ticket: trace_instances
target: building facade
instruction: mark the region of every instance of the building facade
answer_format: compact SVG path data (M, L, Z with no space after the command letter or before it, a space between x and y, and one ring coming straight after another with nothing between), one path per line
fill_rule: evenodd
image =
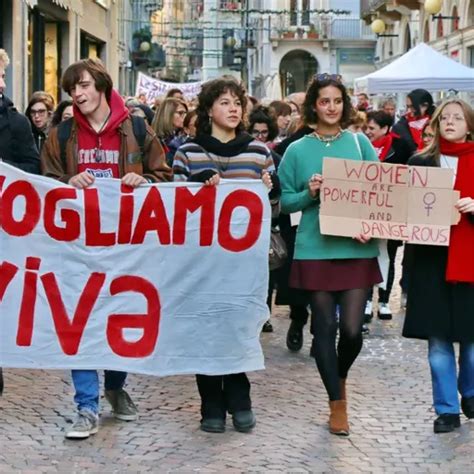
M323 72L341 74L346 84L352 86L354 78L374 71L375 36L359 16L359 1L345 0L250 0L251 11L260 10L270 12L266 14L254 13L250 15L251 29L253 33L253 48L249 50L248 64L250 81L249 86L251 94L261 98L279 99L293 92L305 91L308 82L314 74Z
M119 32L119 7L124 1L106 0L0 0L0 46L8 52L11 62L10 66L7 70L7 93L20 110L24 110L32 93L37 90L47 90L58 102L64 95L60 88L60 80L62 73L68 65L82 58L97 57L104 61L116 84L119 77L119 66L121 59L118 36Z
M376 18L383 20L386 25L386 32L378 38L376 52L376 67L381 67L389 63L415 46L420 42L424 42L445 55L470 67L474 67L474 0L443 0L441 13L435 17L424 10L424 0L394 0L388 1L371 0L362 2L362 16L369 25Z

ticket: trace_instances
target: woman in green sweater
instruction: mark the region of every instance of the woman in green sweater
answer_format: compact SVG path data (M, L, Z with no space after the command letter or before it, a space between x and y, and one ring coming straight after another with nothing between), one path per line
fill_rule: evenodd
M377 260L378 250L377 244L363 235L357 235L352 238L321 235L319 221L319 191L323 180L322 169L324 157L358 160L378 161L376 153L368 139L362 134L354 134L344 129L349 121L352 110L351 102L340 76L321 74L316 76L308 88L304 105L305 122L317 124L316 130L290 145L285 153L278 172L282 188L281 204L283 213L303 212L297 233L294 260L290 277L290 286L309 291L312 313L313 353L323 382L329 397L330 407L329 429L331 433L348 436L349 432L347 415L345 382L350 368L362 348L362 327L365 304L369 288L382 280ZM340 334L337 349L335 344L338 326ZM339 306L339 322L336 315L336 306Z

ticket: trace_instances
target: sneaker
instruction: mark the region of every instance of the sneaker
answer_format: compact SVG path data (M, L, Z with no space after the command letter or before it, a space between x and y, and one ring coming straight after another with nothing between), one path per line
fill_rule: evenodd
M266 333L270 333L273 332L273 327L269 320L265 322L262 328L262 332Z
M361 331L363 335L368 335L370 331L368 326L367 324L363 324L362 327Z
M460 416L455 414L441 414L434 422L434 433L446 433L451 432L460 427Z
M468 398L462 397L461 400L461 407L463 412L466 417L470 419L474 419L474 396Z
M388 303L379 303L378 318L381 320L391 320L392 318L392 314L389 306Z
M98 415L88 410L83 410L78 412L77 416L73 424L70 429L66 433L66 438L71 439L87 439L91 435L98 433Z
M364 322L366 323L370 323L373 317L373 308L372 301L367 301L364 313Z
M105 390L105 397L112 407L115 418L124 421L135 421L138 417L138 411L136 406L131 399L129 395L126 391L122 389L116 390Z
M400 305L401 309L405 309L407 305L407 294L403 292L402 292L400 301Z

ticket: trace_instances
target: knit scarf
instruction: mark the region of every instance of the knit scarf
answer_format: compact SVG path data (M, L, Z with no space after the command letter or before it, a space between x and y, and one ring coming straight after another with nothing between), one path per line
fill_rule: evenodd
M430 116L426 115L422 117L416 117L410 114L407 114L406 117L408 124L409 130L413 140L417 146L417 150L421 150L424 146L422 138L422 131L425 125L431 118Z
M380 161L384 162L392 146L393 136L389 133L379 139L372 142L373 147L374 147Z
M245 132L241 132L234 139L226 143L221 142L216 138L210 135L201 134L196 136L192 141L198 144L207 151L216 155L226 157L230 157L238 155L244 152L248 148L248 144L254 140L252 136Z
M448 252L448 261L446 275L447 282L463 282L474 283L474 216L463 212L459 224L451 227L451 231L450 242ZM458 158L458 164L454 189L460 191L461 198L466 197L474 198L474 142L456 143L449 142L440 137L440 150L441 154Z

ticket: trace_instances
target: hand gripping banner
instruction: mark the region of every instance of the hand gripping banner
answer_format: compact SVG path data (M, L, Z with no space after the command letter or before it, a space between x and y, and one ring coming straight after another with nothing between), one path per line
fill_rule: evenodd
M0 162L0 367L82 369L110 369L157 375L199 373L213 375L264 369L262 349L259 342L260 328L269 314L266 306L270 215L267 191L260 181L224 181L216 187L205 187L198 184L171 183L141 186L135 189L122 186L119 180L103 179L87 190L79 190L48 178L30 175Z

